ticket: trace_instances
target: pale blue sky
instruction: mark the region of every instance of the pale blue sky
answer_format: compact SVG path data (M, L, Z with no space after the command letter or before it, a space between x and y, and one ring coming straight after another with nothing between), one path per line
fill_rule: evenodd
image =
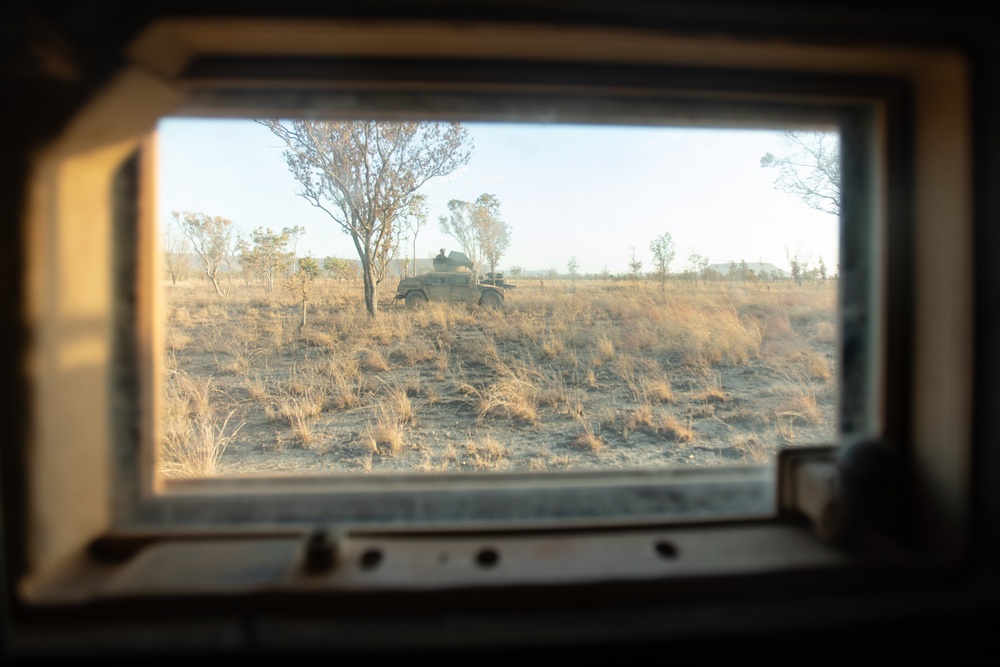
M775 171L760 168L759 160L768 150L777 154L785 149L780 137L773 131L466 123L475 146L469 164L448 177L430 181L421 191L429 197L430 223L419 233L417 257L431 258L439 248L459 249L455 242L440 233L437 221L451 199L473 200L483 193L495 194L501 202L501 215L511 228L512 244L500 266L565 272L569 258L576 255L580 273L626 272L632 246L646 268L652 269L651 240L666 231L673 236L677 253L671 271L682 271L692 250L715 262L765 261L787 269L786 247L816 261L822 256L832 274L837 264L837 219L812 210L794 197L774 190ZM208 119L164 119L159 125L159 219L165 225L172 211L198 211L231 219L243 230L303 226L307 230L298 247L299 255L357 257L349 237L325 214L294 194L298 186L286 169L279 140L265 128L248 121Z

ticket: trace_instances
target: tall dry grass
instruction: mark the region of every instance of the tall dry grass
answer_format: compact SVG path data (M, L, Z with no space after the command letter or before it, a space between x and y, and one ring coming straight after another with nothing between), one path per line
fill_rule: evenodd
M170 373L164 384L163 399L161 403L161 440L159 454L159 469L162 474L171 477L200 477L217 475L221 471L223 454L236 437L244 423L229 426L237 411L233 409L223 414L217 414L213 408L212 379L200 381L191 379L183 370Z
M497 420L522 429L563 422L573 451L605 455L618 439L637 432L678 446L701 440L693 419L723 419L735 430L760 429L755 442L793 442L798 429L816 427L836 379L837 367L829 351L836 337L835 289L778 284L763 286L670 282L664 299L657 283L626 284L578 280L575 290L560 281L525 281L509 294L503 310L485 310L463 304L430 303L419 311L383 306L379 319L369 321L361 304L359 286L320 280L310 305L309 326L299 330L300 305L290 293L239 288L224 302L197 281L169 286L166 338L172 365L214 391L193 393L174 380L164 383L164 451L183 442L214 441L216 453L231 443L239 424L267 411L275 428L285 429L285 438L316 446L325 436L315 425L326 410L331 421L366 418L361 437L374 457L403 454L406 431L425 421L421 412L435 405L439 420L443 410L455 425L484 429ZM772 408L734 407L719 373L747 367L774 378ZM602 401L616 401L614 423L593 417ZM559 467L563 453L531 459ZM217 455L200 467L218 472L222 454ZM207 404L202 411L190 409L192 399ZM188 408L176 407L184 390Z

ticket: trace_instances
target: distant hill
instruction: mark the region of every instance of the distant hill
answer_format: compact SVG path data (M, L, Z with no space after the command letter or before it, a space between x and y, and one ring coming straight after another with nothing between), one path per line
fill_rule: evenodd
M770 263L748 262L746 265L748 269L753 271L757 275L761 275L765 272L770 276L783 279L792 277L788 271L779 268L775 265ZM525 269L522 273L522 278L543 278L549 276L549 269ZM714 270L724 277L729 274L730 267L729 263L710 264L709 269ZM671 275L680 275L686 273L683 271L674 271ZM567 278L567 274L560 272L558 278Z
M747 262L746 265L748 269L753 271L756 275L760 275L765 272L770 275L782 278L789 278L791 274L789 272L779 268L771 263ZM716 271L723 276L728 276L731 267L730 263L723 263L711 264L708 269ZM740 266L738 262L736 265L738 271Z

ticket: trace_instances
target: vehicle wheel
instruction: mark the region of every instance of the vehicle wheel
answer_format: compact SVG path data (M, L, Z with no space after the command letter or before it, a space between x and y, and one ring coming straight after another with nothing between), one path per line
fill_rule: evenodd
M491 290L484 293L481 298L480 303L484 307L492 309L498 309L502 307L503 299L499 293Z
M408 308L419 308L426 304L427 300L426 295L418 291L408 292L405 298L405 303Z

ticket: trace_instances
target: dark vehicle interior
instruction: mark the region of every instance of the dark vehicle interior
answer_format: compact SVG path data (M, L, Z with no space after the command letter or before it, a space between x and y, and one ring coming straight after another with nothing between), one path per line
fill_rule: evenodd
M0 184L5 242L1 245L3 430L0 439L0 646L5 664L65 663L79 658L136 664L198 658L237 663L380 659L596 660L902 658L941 652L958 659L990 660L1000 612L1000 386L1000 273L994 267L1000 247L1000 24L987 4L909 5L887 2L654 1L312 2L14 2L2 8L5 146ZM550 95L570 96L558 113L604 113L600 96L645 87L668 90L680 115L726 106L752 119L763 106L792 117L805 106L863 109L844 122L858 150L844 164L857 196L845 219L888 214L879 234L846 239L864 265L853 332L843 347L850 371L842 386L845 415L879 413L886 442L844 442L843 454L819 447L779 460L776 515L753 521L579 521L578 507L625 505L676 493L634 478L614 489L603 479L573 487L417 490L349 500L323 516L329 492L220 489L206 496L182 494L162 506L139 473L150 465L138 443L156 411L142 389L157 322L143 298L144 265L128 252L156 246L144 236L143 143L158 117L177 110L236 115L309 108L351 114L351 104L389 116L414 103L445 118L456 109L485 117L538 111ZM473 519L463 530L375 525L395 510L414 507ZM450 549L475 559L458 577L419 558ZM502 524L490 519L527 506L574 520L533 523L513 511ZM852 345L868 335L888 341L870 364ZM655 572L629 549L636 540L651 545L652 562L682 568ZM357 95L346 102L325 98L330 80ZM384 553L404 556L377 570ZM444 112L421 98L445 99Z

